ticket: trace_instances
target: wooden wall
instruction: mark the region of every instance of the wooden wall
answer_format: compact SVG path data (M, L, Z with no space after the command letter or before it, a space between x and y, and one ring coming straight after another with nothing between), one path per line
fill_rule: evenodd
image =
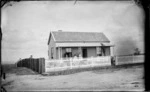
M41 74L45 72L45 59L43 58L36 58L38 59L30 58L26 58L28 59L23 59L19 61L16 63L17 67L26 67L32 69L32 70L37 72Z

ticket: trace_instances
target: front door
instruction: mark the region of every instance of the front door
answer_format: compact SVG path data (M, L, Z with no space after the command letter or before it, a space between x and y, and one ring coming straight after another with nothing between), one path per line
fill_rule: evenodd
M83 56L82 54L83 58L86 58L87 56L87 48L83 48L82 51Z

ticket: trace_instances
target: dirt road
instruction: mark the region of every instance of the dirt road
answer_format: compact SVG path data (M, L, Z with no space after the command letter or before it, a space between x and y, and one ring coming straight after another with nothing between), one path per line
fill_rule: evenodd
M130 67L126 68L122 68L114 69L113 70L109 69L99 70L82 72L68 75L52 76L44 76L37 74L19 75L15 73L16 72L6 74L6 80L2 82L7 91L29 91L42 90L40 91L49 90L91 90L89 91L93 90L112 91L119 91L117 90L123 91L132 90L143 91L144 89L143 65L139 65L137 66Z

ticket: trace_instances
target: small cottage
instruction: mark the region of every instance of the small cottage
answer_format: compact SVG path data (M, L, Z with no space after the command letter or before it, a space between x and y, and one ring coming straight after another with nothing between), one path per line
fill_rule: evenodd
M99 32L75 32L57 31L51 31L49 36L48 45L48 53L49 59L59 59L73 57L81 57L85 58L89 57L106 56L113 56L113 46L115 46L111 44L109 40L103 33Z

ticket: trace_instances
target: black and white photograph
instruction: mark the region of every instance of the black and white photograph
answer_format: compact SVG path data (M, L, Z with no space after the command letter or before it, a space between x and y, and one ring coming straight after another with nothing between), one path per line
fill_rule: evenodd
M145 13L143 7L138 0L101 0L97 1L67 0L58 1L50 0L43 1L39 0L35 1L12 0L13 1L5 0L1 2L1 86L1 92L22 91L145 91L145 77L144 73L145 51L144 41L145 21Z

